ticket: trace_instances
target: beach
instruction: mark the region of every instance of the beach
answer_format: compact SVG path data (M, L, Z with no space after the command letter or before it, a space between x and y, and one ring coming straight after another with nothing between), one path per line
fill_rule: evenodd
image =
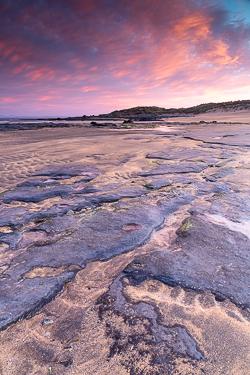
M0 373L5 375L90 374L106 375L197 374L245 375L250 372L249 350L250 340L250 294L249 290L250 206L249 191L250 169L250 128L248 114L236 113L224 118L224 114L212 114L183 122L179 119L152 127L102 128L83 126L6 131L0 132L0 330Z

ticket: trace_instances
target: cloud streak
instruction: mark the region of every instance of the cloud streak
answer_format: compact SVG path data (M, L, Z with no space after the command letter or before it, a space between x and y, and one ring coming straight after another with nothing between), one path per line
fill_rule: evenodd
M173 5L172 0L91 0L63 0L59 1L41 0L34 2L27 0L2 0L0 16L0 75L3 97L0 101L0 114L32 114L71 115L87 113L97 113L125 106L139 105L186 106L208 101L230 100L247 98L245 88L250 86L249 47L250 28L246 20L233 19L233 14L217 2L186 0L176 0Z

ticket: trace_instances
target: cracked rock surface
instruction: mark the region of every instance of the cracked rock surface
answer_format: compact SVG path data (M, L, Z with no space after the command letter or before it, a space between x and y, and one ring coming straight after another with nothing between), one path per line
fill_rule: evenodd
M116 131L110 129L66 128L2 132L0 160L2 166L0 204L0 375L32 374L36 375L59 374L137 375L176 374L246 374L250 372L249 357L250 333L249 253L250 243L250 204L249 191L250 169L250 141L246 134L246 125L188 125L177 127L168 134L157 129Z

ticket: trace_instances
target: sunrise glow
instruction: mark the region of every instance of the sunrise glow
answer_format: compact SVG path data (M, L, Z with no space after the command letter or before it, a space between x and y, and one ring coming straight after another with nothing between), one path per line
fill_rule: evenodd
M248 0L233 1L157 0L112 0L108 1L94 0L64 0L56 1L42 0L38 2L2 0L1 4L0 21L1 38L0 43L1 84L0 103L0 116L16 115L45 116L68 116L103 113L127 107L153 105L167 107L186 107L202 103L249 99L250 73L250 18L249 13L250 4Z

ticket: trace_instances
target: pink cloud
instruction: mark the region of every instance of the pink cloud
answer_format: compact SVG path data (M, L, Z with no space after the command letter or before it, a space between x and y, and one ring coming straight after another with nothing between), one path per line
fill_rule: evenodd
M57 114L66 112L70 114L96 113L126 105L154 105L169 106L179 103L186 106L208 101L229 100L237 93L239 99L245 99L250 82L249 47L250 28L244 21L238 21L233 23L225 9L220 6L207 1L181 0L172 1L168 0L133 0L112 0L105 2L98 0L64 0L52 2L45 0L24 5L21 0L16 0L15 7L9 3L1 20L3 37L0 43L1 71L0 78L6 94L6 98L16 98L13 102L13 110L20 111L15 101L22 100L24 111L32 111L38 101L44 101L44 106L39 109ZM6 15L11 19L6 23Z
M3 97L5 98L0 98L0 102L3 103L11 103L16 102L21 100L19 99L7 97Z
M46 101L51 99L53 97L51 96L44 96L40 98L40 101Z

